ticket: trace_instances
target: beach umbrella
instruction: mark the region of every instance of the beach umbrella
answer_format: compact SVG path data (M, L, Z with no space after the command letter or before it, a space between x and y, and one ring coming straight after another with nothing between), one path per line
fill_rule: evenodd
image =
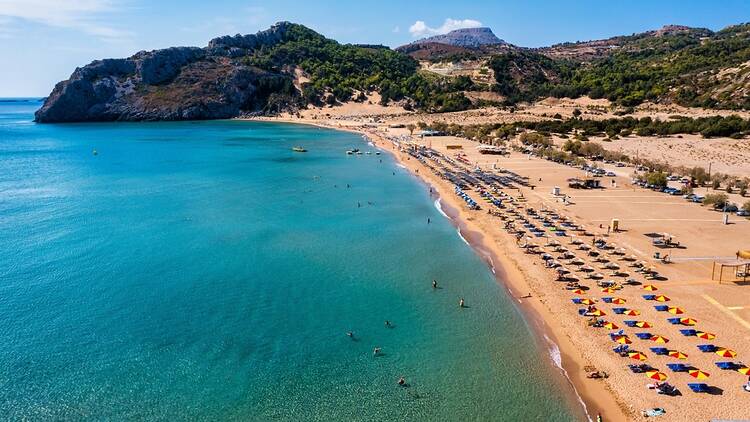
M613 304L622 304L626 303L626 299L620 298L614 298L612 301Z
M632 342L629 338L629 337L625 335L620 335L622 336L616 336L614 337L614 341L620 344L632 344Z
M581 299L580 303L586 305L591 305L595 303L593 300L586 298L582 299Z
M601 291L604 293L611 293L609 294L616 292L616 290L608 287L607 288L603 288Z
M664 295L659 295L655 297L654 300L660 302L666 302L671 300L670 298Z
M660 381L664 381L667 379L667 375L657 370L650 370L652 371L647 371L646 374L649 378L654 379Z
M737 356L736 352L732 350L724 348L720 348L714 352L718 355L722 357L733 358Z
M624 315L629 316L636 316L640 315L640 312L636 310L630 309L629 309L624 312Z
M674 350L670 350L668 353L669 356L673 358L680 359L687 359L688 356L685 354L681 352Z
M607 314L602 311L598 309L596 309L590 313L590 315L595 316L604 316Z
M580 289L577 289L573 291L574 294L581 295L585 294L585 292L584 291Z
M651 328L652 326L648 322L644 321L637 321L635 325L640 328Z
M716 335L711 333L699 331L696 334L696 336L702 339L708 340L712 340L716 338Z
M696 369L692 369L688 371L689 375L697 379L706 379L711 376L710 375L710 374L700 370Z
M657 343L666 343L670 341L666 338L660 335L654 335L649 339Z
M682 308L678 307L669 307L668 310L669 313L677 315L678 314L683 314L684 312L684 310Z
M655 286L651 284L648 284L643 286L643 289L649 291L655 291L659 289Z
M642 361L648 360L647 359L647 358L643 353L639 352L629 352L628 355L631 359Z
M612 322L605 322L603 326L608 329L613 330L619 329L619 326Z
M737 369L738 372L744 375L750 375L750 367L744 366Z
M679 323L686 326L692 326L696 325L697 322L698 321L692 318L684 317L686 318L680 318Z

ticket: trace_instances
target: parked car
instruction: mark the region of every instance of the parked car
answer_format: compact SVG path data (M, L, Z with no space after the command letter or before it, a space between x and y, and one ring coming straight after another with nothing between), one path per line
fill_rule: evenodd
M692 200L692 202L697 203L703 203L704 199L705 199L703 196L695 195Z
M608 172L606 172L606 176L609 177L616 177L616 174L614 172L610 171Z
M750 212L749 210L741 209L736 212L736 215L743 217L745 217L750 216Z

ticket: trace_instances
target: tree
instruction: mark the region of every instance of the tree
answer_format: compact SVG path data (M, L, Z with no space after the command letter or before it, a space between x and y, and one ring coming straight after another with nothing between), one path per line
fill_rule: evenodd
M541 147L548 147L552 146L552 141L548 138L539 133L535 132L528 132L521 134L519 139L522 144L532 146L536 148Z
M746 211L750 212L750 201L748 201L744 203L741 208Z
M415 125L410 123L411 124L407 124L406 127L409 131L410 135L413 135L413 133L416 128L416 126Z
M644 177L647 183L658 187L662 187L662 188L667 186L667 175L662 172L650 172L652 173L647 173Z
M728 196L723 193L716 193L714 194L709 194L705 196L703 203L707 205L714 205L720 208L727 204L728 200Z
M582 114L581 110L580 110L577 108L575 108L572 113L573 117L577 118L581 116Z

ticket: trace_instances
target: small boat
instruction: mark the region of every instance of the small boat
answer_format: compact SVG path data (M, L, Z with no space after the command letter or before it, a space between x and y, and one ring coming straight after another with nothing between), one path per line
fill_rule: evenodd
M94 150L93 148L92 153L94 156L98 155L98 152L95 148Z
M308 151L304 148L300 146L296 146L292 148L292 151L297 152L306 152Z
M347 150L346 153L347 155L360 154L360 150L355 148L356 149Z

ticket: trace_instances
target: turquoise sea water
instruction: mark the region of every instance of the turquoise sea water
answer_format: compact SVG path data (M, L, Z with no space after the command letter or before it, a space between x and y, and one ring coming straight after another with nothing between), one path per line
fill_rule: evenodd
M528 325L486 267L435 208L427 190L386 155L346 156L349 147L373 150L357 135L302 126L228 121L181 123L35 125L30 120L39 103L0 103L0 419L61 420L500 420L568 421L582 418L545 351L533 338ZM305 155L290 152L296 144L310 149ZM395 381L403 374L411 386L399 388ZM444 288L434 291L429 285L436 277ZM458 297L465 297L469 308L458 309ZM383 357L372 357L376 345L383 349ZM352 329L355 341L344 335Z

